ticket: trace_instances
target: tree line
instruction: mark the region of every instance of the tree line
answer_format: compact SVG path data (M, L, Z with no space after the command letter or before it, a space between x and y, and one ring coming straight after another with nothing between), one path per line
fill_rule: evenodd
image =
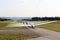
M32 19L30 20L35 21L40 21L51 20L49 21L56 20L60 20L60 17L32 17Z
M30 19L25 19L23 20L32 21L44 21L48 20L51 21L56 20L60 20L60 17L33 17Z
M1 18L0 17L0 21L8 21L12 19Z

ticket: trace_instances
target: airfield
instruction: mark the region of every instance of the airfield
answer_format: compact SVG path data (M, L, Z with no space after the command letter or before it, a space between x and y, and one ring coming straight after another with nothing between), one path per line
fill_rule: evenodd
M56 21L25 21L23 24L23 22L19 22L16 21L12 22L8 25L6 26L9 27L17 27L15 26L20 27L25 27L32 26L29 24L35 25L36 26L45 24L54 22ZM27 25L26 22L28 23Z
M23 22L28 22L29 24L27 25L22 22L12 21L14 22L9 21L11 22L4 22L5 24L8 23L10 23L4 27L0 28L0 34L4 34L2 35L0 35L0 39L3 40L1 39L5 40L7 38L8 40L12 39L10 40L60 40L60 32L52 31L54 30L49 30L44 28L40 28L40 25L46 25L45 26L49 24L51 25L51 23L54 23L58 21L25 21ZM34 25L36 25L35 29L27 27L31 25L30 24ZM9 37L6 37L6 35L9 36ZM0 23L4 23L2 22L0 22ZM2 26L2 25L1 24L1 26ZM41 27L42 27L43 26L41 26ZM19 35L19 36L18 37L18 35ZM2 37L1 38L1 36L2 36ZM4 38L4 36L5 36L5 37ZM11 37L12 37L12 38L11 39Z

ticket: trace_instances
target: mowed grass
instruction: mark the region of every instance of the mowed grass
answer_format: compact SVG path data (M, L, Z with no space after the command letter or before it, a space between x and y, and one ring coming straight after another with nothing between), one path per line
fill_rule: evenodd
M39 28L43 28L55 31L60 32L60 21L56 21L58 22L49 23L49 24L40 25L38 26Z
M22 34L0 34L0 40L23 40L31 38L36 38L36 36L34 35Z
M7 22L0 22L0 28L3 27L7 26L9 23Z
M10 22L2 22L1 20L0 25L0 30L9 30L20 29L28 29L25 27L17 27L19 26L13 27L8 27L6 26L10 24Z
M26 27L4 27L0 28L0 30L16 30L27 29Z

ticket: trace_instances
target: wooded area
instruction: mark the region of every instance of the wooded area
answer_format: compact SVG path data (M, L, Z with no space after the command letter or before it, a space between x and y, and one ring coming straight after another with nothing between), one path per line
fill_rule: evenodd
M32 17L32 19L24 19L22 20L34 21L44 21L48 20L51 21L56 20L60 20L60 17Z

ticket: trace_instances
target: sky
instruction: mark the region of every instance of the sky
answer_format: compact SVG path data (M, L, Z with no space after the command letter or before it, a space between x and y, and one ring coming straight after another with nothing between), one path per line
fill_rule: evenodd
M0 17L46 17L44 16L51 17L52 15L52 17L56 16L60 16L60 0L0 0Z

